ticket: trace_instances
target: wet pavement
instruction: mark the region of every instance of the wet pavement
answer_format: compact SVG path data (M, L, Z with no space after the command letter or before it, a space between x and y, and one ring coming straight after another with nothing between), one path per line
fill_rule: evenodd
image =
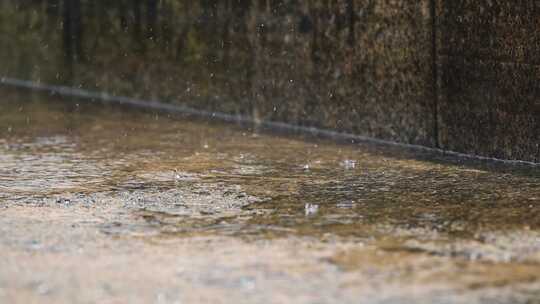
M273 134L235 126L189 119L170 118L162 114L138 112L8 91L3 93L0 111L0 303L540 303L540 167L500 164L454 158L438 154L365 144L341 144L327 140Z

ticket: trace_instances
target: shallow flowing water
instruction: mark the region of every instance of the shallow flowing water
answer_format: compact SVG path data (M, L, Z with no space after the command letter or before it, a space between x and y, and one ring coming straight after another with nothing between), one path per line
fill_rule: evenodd
M3 91L0 108L0 302L11 303L201 303L535 303L540 301L540 168L466 160L436 154L368 144L339 144L328 140L276 135L224 124L168 117L162 114L136 112L42 96Z

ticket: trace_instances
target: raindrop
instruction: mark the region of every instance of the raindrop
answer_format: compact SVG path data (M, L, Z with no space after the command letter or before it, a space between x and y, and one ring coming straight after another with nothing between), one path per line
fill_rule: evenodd
M342 167L348 170L355 169L357 164L357 161L355 160L345 160L340 163L340 164Z
M242 287L246 289L251 290L255 289L256 285L255 283L255 279L250 277L243 277L245 278L241 278L240 283Z
M51 292L51 288L45 283L42 283L37 286L36 290L39 295L45 295L50 293Z
M315 204L306 203L305 206L305 215L308 216L317 214L319 210L319 205Z
M345 201L341 201L336 204L336 207L342 209L351 209L355 207L356 205L355 201L353 200L343 200Z
M70 199L60 198L56 200L57 205L58 204L62 204L67 205L71 204L71 200Z
M181 179L181 176L178 170L179 169L174 168L176 169L173 169L174 175L174 179L177 181Z

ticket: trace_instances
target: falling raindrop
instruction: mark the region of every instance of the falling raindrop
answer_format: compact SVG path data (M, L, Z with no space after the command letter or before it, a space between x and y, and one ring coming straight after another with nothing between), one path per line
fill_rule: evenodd
M174 168L173 170L174 176L174 180L177 181L181 179L181 176L178 170L179 169Z
M340 164L342 167L348 170L355 169L357 164L357 161L355 160L350 160L346 159L348 160L343 160Z
M315 204L306 203L305 206L305 215L308 216L317 214L319 210L319 205Z

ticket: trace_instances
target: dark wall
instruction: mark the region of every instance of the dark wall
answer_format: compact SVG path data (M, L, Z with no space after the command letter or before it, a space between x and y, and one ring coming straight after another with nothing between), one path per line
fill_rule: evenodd
M202 0L198 1L168 0L5 0L0 3L0 75L75 86L118 94L185 104L196 108L248 115L257 120L287 121L294 124L314 126L396 141L433 146L497 157L537 160L539 139L535 55L537 36L534 25L537 9L526 0L497 6L497 1L389 0Z
M442 98L440 104L440 133L442 146L449 149L504 158L528 160L540 162L540 1L513 1L461 0L459 1L442 1L440 5L440 54Z

